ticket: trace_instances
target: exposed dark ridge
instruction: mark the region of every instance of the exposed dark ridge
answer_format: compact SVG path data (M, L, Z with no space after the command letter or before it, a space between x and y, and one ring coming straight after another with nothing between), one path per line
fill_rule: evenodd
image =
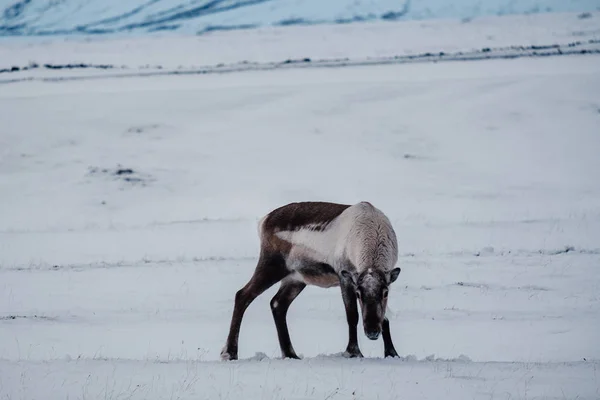
M162 11L159 11L151 15L149 18L152 19L160 18L174 14L184 12L186 12L186 6L189 7L197 3L206 2L206 0L191 0L187 5L181 4L177 5ZM228 0L223 0L219 0L219 2L226 1ZM234 1L236 0L229 0L229 1ZM210 1L213 2L215 1Z
M372 20L377 19L376 15L372 13L370 13L366 15L356 15L350 18L339 18L333 21L337 24L347 24L355 22L363 22Z
M347 58L325 59L317 59L303 58L263 63L245 61L232 64L222 64L184 69L159 71L162 66L156 66L156 71L142 71L145 67L133 68L130 73L110 74L95 76L26 77L18 79L12 79L0 80L0 84L14 83L23 81L36 80L51 82L112 78L141 77L164 75L191 75L215 73L219 74L246 71L263 71L281 68L335 68L356 66L440 62L473 61L496 59L509 59L577 55L600 54L600 48L577 48L589 44L599 44L600 40L593 39L585 42L579 41L557 46L553 45L541 46L512 46L497 48L484 48L476 51L449 53L443 52L408 55L401 55L352 60ZM98 68L127 69L127 66L96 66L88 65L87 68ZM35 67L22 67L18 69L11 67L5 69L0 72L16 72L29 69ZM81 67L77 64L66 64L66 68L74 68ZM544 50L534 50L540 47ZM48 69L61 69L51 67Z
M1 25L0 28L0 33L3 33L12 34L12 32L26 28L26 24L22 23L21 24L11 25Z
M258 25L254 24L243 24L241 25L211 25L207 26L203 29L197 32L198 35L201 35L207 33L218 31L228 31L235 30L252 29L258 27Z
M85 30L87 31L87 28L90 27L103 24L107 24L114 23L137 14L149 6L162 0L149 0L148 2L141 5L129 11L119 15L107 18L81 26Z
M4 19L8 20L15 19L21 16L23 13L26 7L30 2L31 4L31 0L21 0L14 4L5 8L3 13Z
M382 20L386 20L393 21L398 20L405 16L410 12L411 4L411 0L406 0L401 10L397 11L389 11L380 16Z
M108 34L113 33L116 31L113 29L104 29L100 28L88 29L84 27L79 27L75 28L74 32L79 32L89 34L98 34L96 35L103 34Z
M148 30L149 32L166 31L173 31L178 29L181 25L182 24L173 24L171 25L162 25L154 27L149 28Z
M21 319L30 319L45 320L49 321L56 320L56 318L54 317L50 317L37 315L33 314L35 315L14 315L0 316L0 321L5 321Z
M87 68L106 69L111 69L115 67L112 65L101 65L103 64L97 65L80 63L78 64L43 64L44 68L51 69L83 69Z
M152 15L152 17L159 17L173 13L177 12L185 8L185 6L181 4L178 4L178 5L162 11L159 11Z
M36 69L40 68L44 68L53 70L68 69L84 69L88 68L97 69L109 69L118 68L113 65L107 64L87 64L83 63L73 64L52 64L46 63L41 66L36 63L31 64L26 66L14 66L7 68L0 69L0 73L6 73L24 71Z
M275 25L282 26L303 25L308 25L313 24L316 22L301 18L289 18L280 21Z
M211 25L201 29L207 21L202 17L260 4L273 0L188 0L161 10L150 11L146 17L135 22L129 19L158 3L162 0L141 0L138 5L132 4L129 10L119 14L88 22L76 26L54 27L38 23L44 13L56 7L60 0L35 2L31 0L13 0L13 4L0 9L0 36L42 36L65 35L97 35L114 34L137 30L149 32L178 30L182 25L176 22L197 18L200 26L199 34L220 30L250 29L264 24ZM382 14L371 13L328 20L305 18L300 15L287 17L279 21L271 21L265 25L283 26L298 25L310 25L328 23L346 24L356 22L375 20L393 21L407 19L419 19L423 17L422 13L413 13L412 0L403 0L398 2L399 9L392 9ZM481 15L501 15L546 12L538 7L530 10L524 10L513 2L495 12L487 12ZM32 17L28 14L34 11L33 19L25 23L19 23L23 16ZM582 18L594 17L591 12L582 12ZM469 21L476 15L462 18Z
M171 30L177 29L180 25L172 24L172 22L200 17L206 15L214 14L233 10L266 2L272 0L243 0L230 4L231 0L213 0L202 5L187 9L180 5L166 11L162 11L149 17L147 21L132 23L112 28L100 27L103 25L118 22L139 13L148 7L161 0L150 0L145 3L129 11L116 16L106 18L86 24L79 25L71 29L34 29L26 31L28 25L24 24L9 25L9 24L0 25L0 35L11 36L22 36L27 35L40 36L86 34L109 34L141 28L148 28L148 31ZM21 16L23 7L32 0L23 0L5 10L5 20L17 18L16 12ZM244 24L240 26L256 27L256 24ZM216 30L225 30L223 26ZM14 9L15 6L17 11L9 11ZM11 18L6 17L8 12Z
M280 64L285 64L302 63L306 63L311 62L311 59L307 57L306 58L298 59L288 59L284 61L280 62Z
M173 15L157 19L144 22L130 24L126 25L119 29L120 31L153 26L176 21L190 19L206 15L228 11L243 7L250 6L266 2L272 0L248 0L233 4L220 7L218 6L226 1L224 0L214 0L202 6L195 7L185 11L179 12Z

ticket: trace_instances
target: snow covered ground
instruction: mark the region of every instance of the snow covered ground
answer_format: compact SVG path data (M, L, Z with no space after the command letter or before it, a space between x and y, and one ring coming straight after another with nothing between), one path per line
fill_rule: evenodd
M0 85L0 399L102 398L107 399L191 398L198 399L599 399L600 259L600 54L577 55L477 61L375 65L329 68L295 68L215 74L114 77L112 73L64 70L17 71L1 77L34 79ZM399 359L382 359L383 343L358 338L366 359L350 361L339 356L346 343L346 322L339 289L307 288L293 305L288 316L292 340L303 361L281 360L268 302L278 287L271 288L251 305L244 318L240 340L240 362L219 362L235 293L251 275L259 251L255 225L262 215L281 204L300 200L371 201L390 216L399 237L401 275L390 293L390 321ZM58 62L114 62L108 49L119 41L94 41L69 47L70 42L52 41ZM146 57L161 60L148 41L129 39L131 65L142 65ZM210 65L247 33L231 32L211 44ZM2 42L10 64L23 60L31 42ZM350 59L395 56L394 52L367 53L368 43L344 50ZM267 48L263 62L277 60L284 45L293 41L293 29L286 40ZM505 45L528 45L525 33ZM162 55L172 60L185 53L175 49ZM549 30L538 38L547 44L555 34ZM461 46L458 36L440 50ZM585 40L597 40L597 33L588 32ZM76 76L77 80L41 80ZM430 51L415 45L414 53Z

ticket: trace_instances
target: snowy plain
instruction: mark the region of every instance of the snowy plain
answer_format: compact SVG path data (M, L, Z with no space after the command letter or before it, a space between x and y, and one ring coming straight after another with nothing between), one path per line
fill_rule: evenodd
M295 68L215 74L116 77L109 71L66 70L19 71L1 77L34 79L0 84L0 399L102 398L107 399L239 399L599 399L600 320L600 55L584 55L322 68ZM307 288L291 307L288 319L292 341L303 360L281 360L268 302L277 289L275 285L249 306L240 336L240 361L220 362L219 353L226 337L234 294L251 276L258 254L257 220L276 206L301 200L370 201L388 214L398 233L402 273L389 294L392 334L401 359L383 359L383 344L358 337L365 359L347 360L338 355L346 345L346 322L339 289ZM318 57L335 58L343 27L351 37L372 37L342 50L349 59L395 56L403 47L375 50L369 43L410 28L421 38L424 26L412 23L325 26L219 33L203 38L158 38L153 50L151 38L92 40L87 43L57 39L2 41L2 62L19 65L25 61L111 63L124 50L132 67L150 62L186 66L242 62L251 52L234 57L248 35L263 35L264 43L279 35L257 63L310 56L298 35L338 37L317 47ZM591 22L567 15L489 18L484 29L508 32L496 47L570 42L581 31L585 40L600 39ZM482 25L464 24L465 31L451 39L447 20L426 25L444 33L434 51L470 50L486 46ZM201 40L211 61L190 60L187 48ZM432 51L435 41L425 39L409 49L415 53Z

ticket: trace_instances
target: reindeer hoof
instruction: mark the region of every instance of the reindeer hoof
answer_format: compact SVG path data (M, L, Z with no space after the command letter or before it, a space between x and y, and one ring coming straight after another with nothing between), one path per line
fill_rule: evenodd
M222 361L227 361L236 360L237 358L237 357L232 355L228 353L221 353L221 355L220 356Z
M364 358L363 354L359 351L353 351L351 352L347 350L342 355L346 358Z
M228 361L237 360L237 352L234 352L223 349L220 354L220 357L222 361Z
M282 358L285 359L295 359L300 360L301 358L297 355L293 349L283 352L282 353Z
M390 351L385 353L385 358L391 357L392 358L399 358L399 355L394 351Z

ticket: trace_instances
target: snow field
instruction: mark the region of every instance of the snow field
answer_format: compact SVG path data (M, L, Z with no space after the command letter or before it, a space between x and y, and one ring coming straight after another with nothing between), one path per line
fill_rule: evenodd
M0 86L0 399L61 398L157 398L380 399L409 398L486 399L598 399L600 292L600 188L599 184L600 55L583 55L530 59L248 72L223 75L165 76L91 79L59 82L30 81ZM266 212L286 202L303 200L370 201L388 214L399 236L401 274L390 294L392 336L402 360L381 359L384 345L359 337L365 360L345 360L338 355L346 345L346 324L339 290L308 288L293 304L288 318L292 340L303 361L281 360L268 302L278 287L271 288L250 306L243 321L240 340L240 361L225 363L217 360L227 332L234 294L252 274L257 255L256 221Z

